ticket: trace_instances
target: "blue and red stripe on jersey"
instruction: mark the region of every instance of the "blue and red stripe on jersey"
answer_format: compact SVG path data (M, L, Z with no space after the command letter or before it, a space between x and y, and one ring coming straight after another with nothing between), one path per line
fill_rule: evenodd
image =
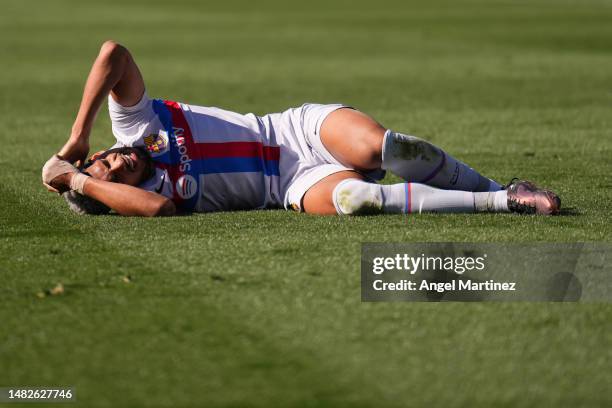
M167 170L172 181L173 189L173 201L184 211L193 211L201 193L200 179L199 175L226 173L249 172L260 172L268 176L279 176L279 170L280 148L276 146L266 146L259 142L198 142L194 139L181 107L177 102L171 101L153 100L153 107L168 135L170 148L167 152L154 158L155 166ZM190 174L198 183L198 188L196 194L188 200L184 200L177 194L175 183L183 174ZM187 171L181 171L181 154L179 150L178 138L184 138L183 143L190 161Z

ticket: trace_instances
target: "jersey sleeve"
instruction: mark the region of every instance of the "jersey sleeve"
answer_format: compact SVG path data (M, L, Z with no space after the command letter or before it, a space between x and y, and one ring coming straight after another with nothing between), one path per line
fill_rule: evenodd
M169 199L173 199L173 191L172 182L167 170L156 168L153 176L139 185L138 187L145 190L154 192L162 195Z
M127 107L121 105L113 99L110 94L108 98L108 108L110 117L112 124L112 131L117 141L116 146L136 146L143 145L142 138L152 133L157 133L161 125L152 107L152 101L145 92L139 102L135 105Z

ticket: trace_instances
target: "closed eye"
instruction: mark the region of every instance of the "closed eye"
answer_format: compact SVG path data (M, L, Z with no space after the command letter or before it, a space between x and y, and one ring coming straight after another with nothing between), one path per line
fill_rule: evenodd
M102 164L109 169L110 169L111 166L107 159L101 159Z

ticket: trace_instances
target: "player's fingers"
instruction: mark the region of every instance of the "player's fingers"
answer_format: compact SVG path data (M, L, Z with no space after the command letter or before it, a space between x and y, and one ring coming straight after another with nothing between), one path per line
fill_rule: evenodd
M42 181L44 185L50 185L54 179L62 174L69 173L78 173L78 169L68 162L62 159L58 156L54 155L46 162L42 169Z

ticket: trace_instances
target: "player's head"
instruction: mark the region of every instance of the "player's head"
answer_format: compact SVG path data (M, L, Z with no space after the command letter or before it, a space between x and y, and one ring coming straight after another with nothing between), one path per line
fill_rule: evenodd
M137 147L122 147L112 149L94 154L84 167L82 171L97 179L135 186L140 184L149 178L154 174L154 169L152 160L145 150Z
M149 155L142 148L124 147L112 149L94 154L86 164L82 170L93 178L136 186L153 176L154 172L153 162ZM106 214L111 210L106 205L90 197L82 195L74 191L69 191L62 194L71 209L75 212L81 214L93 214L95 215Z

